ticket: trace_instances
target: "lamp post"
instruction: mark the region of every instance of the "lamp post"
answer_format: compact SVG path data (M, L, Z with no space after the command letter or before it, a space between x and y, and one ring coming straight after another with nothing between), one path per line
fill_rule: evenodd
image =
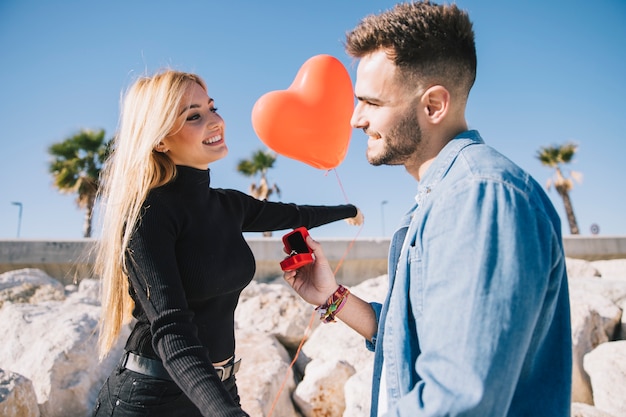
M18 219L17 234L17 238L21 237L20 236L21 222L22 216L23 204L20 202L12 202L11 204L18 206L19 209L18 214Z
M381 206L381 220L382 230L382 234L383 238L385 236L385 232L384 209L384 205L388 203L387 199L380 202Z

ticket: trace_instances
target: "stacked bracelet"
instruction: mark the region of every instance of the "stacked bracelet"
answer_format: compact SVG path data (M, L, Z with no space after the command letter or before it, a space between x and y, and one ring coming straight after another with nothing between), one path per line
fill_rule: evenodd
M325 304L323 304L315 308L320 312L320 320L326 323L335 322L335 315L342 309L346 302L350 292L347 288L340 284L337 289L328 299Z

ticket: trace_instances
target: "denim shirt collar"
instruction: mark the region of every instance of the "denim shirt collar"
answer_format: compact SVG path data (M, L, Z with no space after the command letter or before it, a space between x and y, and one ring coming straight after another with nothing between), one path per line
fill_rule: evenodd
M440 152L425 173L423 178L418 182L417 193L414 198L416 202L406 214L402 218L398 225L398 228L391 241L391 248L393 253L394 248L400 250L407 229L411 223L414 213L426 197L445 175L460 152L464 148L469 145L479 143L485 143L477 130L469 130L461 133L448 142ZM398 255L396 254L396 260Z
M484 142L477 130L469 130L461 133L448 142L442 149L437 156L418 183L418 189L415 198L418 206L425 197L438 183L444 176L461 150L469 145L477 143L484 143Z

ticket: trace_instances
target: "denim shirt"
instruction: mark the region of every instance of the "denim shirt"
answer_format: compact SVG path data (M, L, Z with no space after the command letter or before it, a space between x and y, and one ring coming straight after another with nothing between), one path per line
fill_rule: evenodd
M381 372L385 369L387 408L386 416L570 417L572 357L568 287L559 218L545 192L535 180L509 160L485 144L476 130L462 133L445 146L419 182L416 203L402 220L392 239L389 252L389 291L383 305L372 303L378 316L379 328L376 338L366 344L375 354L371 416L377 416Z

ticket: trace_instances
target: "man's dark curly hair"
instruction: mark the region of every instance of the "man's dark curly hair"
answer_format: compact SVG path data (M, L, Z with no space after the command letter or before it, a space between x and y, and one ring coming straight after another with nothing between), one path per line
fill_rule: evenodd
M466 98L475 80L477 61L472 24L467 13L461 10L455 5L438 5L427 0L425 1L398 4L391 9L378 15L370 15L364 18L346 37L345 47L348 54L356 58L361 58L375 51L384 50L388 56L400 70L399 74L403 82L408 82L415 86L419 85L426 87L437 84L446 87L452 94L456 93Z

